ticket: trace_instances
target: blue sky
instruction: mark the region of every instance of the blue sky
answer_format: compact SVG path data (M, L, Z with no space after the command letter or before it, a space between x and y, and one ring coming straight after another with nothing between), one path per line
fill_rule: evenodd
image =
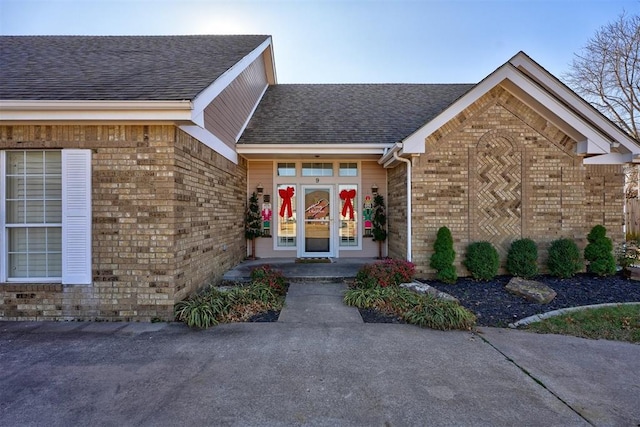
M107 35L216 34L269 34L273 36L279 83L476 83L522 49L559 78L567 69L572 57L600 27L613 20L624 11L634 14L640 13L640 0L495 0L387 0L263 1L173 0L0 0L0 35L41 35L46 34Z

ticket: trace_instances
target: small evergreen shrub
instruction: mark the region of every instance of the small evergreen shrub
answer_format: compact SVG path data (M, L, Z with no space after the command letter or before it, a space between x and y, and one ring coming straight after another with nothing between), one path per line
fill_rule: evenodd
M454 250L452 234L447 227L442 227L438 230L434 246L434 252L431 256L430 261L430 267L436 269L436 278L443 282L452 284L456 282L457 278L457 274L455 266L453 264L456 254Z
M402 283L407 283L412 281L415 273L415 265L409 261L401 260L387 259L382 261L378 261L374 263L363 266L357 274L355 281L357 287L366 288L370 288L378 286L382 287L393 286L397 286Z
M587 236L588 243L584 251L584 259L588 262L587 271L602 276L614 275L616 271L616 262L612 252L613 246L611 239L606 236L606 228L601 225L595 225Z
M499 255L497 251L490 242L483 241L471 243L467 248L466 255L464 262L465 267L469 270L474 279L487 281L493 279L497 274L500 262Z
M538 266L537 262L538 254L537 247L534 241L527 238L512 241L507 257L507 270L511 275L528 279L538 275Z
M581 270L583 265L581 259L579 250L576 244L572 239L562 238L552 242L549 248L547 264L550 274L562 278L568 278L574 276L577 272Z
M286 284L282 273L273 269L268 265L263 265L253 269L250 276L253 285L264 285L274 289L275 292L280 295L284 295L286 291Z

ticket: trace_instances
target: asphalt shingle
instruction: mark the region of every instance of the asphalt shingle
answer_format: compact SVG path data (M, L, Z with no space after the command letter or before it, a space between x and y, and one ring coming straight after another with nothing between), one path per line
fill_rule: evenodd
M475 85L469 84L279 84L268 88L260 104L239 141L239 144L349 143L394 143L408 136L440 113Z
M267 35L195 35L187 36L0 36L0 99L7 100L191 100L221 75L267 39Z

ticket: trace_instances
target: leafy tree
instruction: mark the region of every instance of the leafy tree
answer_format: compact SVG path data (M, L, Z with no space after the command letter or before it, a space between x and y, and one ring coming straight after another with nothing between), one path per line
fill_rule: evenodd
M386 209L384 199L382 195L378 194L374 197L373 206L372 227L373 240L378 242L379 252L379 258L382 258L382 243L387 239L386 222Z
M254 191L249 199L249 203L245 218L245 238L251 241L251 257L255 259L255 239L261 236L262 232L261 227L261 216L258 201L258 197Z
M623 12L616 20L601 27L587 43L580 53L576 54L569 71L563 76L566 82L579 94L592 104L602 113L633 137L640 140L640 15L629 15ZM627 198L638 197L640 165L634 166L628 165L625 167L626 183L625 190Z
M587 236L588 243L584 251L584 258L588 261L587 270L600 276L614 275L616 271L616 262L612 252L613 246L611 239L606 236L606 228L601 225L595 225Z

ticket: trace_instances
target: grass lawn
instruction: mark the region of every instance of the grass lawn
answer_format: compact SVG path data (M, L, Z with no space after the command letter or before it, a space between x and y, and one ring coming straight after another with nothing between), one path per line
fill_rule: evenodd
M548 333L568 335L593 339L602 339L640 343L640 305L619 305L617 306L581 310L554 317L530 324L525 328L531 331L539 333Z

